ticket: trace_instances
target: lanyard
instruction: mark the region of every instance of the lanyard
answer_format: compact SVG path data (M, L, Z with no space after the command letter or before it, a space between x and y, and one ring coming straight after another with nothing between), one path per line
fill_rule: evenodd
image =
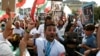
M54 44L54 40L53 42L49 42L48 44L48 40L46 44L46 41L44 41L44 51L43 49L45 56L50 56L50 53L52 48Z

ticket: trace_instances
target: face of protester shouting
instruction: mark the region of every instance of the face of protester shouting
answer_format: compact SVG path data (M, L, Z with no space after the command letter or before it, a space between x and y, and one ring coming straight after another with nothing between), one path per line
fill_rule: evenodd
M53 41L56 35L56 28L54 24L48 24L50 25L45 25L44 35L45 34L47 40L51 42Z

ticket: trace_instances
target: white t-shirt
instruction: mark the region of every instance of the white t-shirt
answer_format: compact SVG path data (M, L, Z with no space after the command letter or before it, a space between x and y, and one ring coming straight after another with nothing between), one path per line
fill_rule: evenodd
M40 35L43 38L44 37L44 24L42 24L39 26L38 33L42 35ZM61 36L61 32L58 30L58 28L56 27L56 32L60 40L61 39L63 42L64 38ZM66 24L68 23L66 22ZM65 31L62 29L62 30ZM64 32L62 33L63 34ZM64 27L63 28L64 28Z
M63 45L55 39L53 40L55 41L51 42L51 47L50 56L60 56L65 53L65 49ZM38 52L38 56L45 56L45 45L47 44L47 40L44 38L37 38L36 41L37 50Z
M5 39L3 37L3 33L0 33L0 56L14 56L12 51L10 47L11 46L10 42L9 42Z
M60 36L63 36L65 31L66 26L68 25L68 21L66 19L66 21L60 30L59 28L58 31L60 34Z
M0 35L0 41L6 41L6 39L4 39L3 34L3 32L1 32Z
M38 29L38 34L39 32L40 36L44 37L44 24L41 24Z
M0 56L14 56L12 51L8 44L6 42L2 41L0 41Z
M100 52L99 50L96 56L100 56Z
M18 29L16 28L13 29L13 34L19 34L21 38L23 36L24 32L25 31L21 28Z
M35 34L39 34L38 30L35 28L34 28L30 31L30 35L33 35L33 38Z

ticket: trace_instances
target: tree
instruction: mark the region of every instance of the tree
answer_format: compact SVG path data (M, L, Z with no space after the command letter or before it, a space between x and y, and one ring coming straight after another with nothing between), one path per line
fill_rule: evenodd
M97 22L98 22L99 19L100 21L100 6L98 7L94 7L94 21Z

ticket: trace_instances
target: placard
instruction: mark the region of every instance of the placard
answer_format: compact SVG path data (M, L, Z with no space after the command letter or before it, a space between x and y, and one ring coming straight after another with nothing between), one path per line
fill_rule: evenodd
M90 23L94 24L94 10L93 3L88 3L90 4L87 4L82 7L83 13L85 18L84 19L84 24L86 24Z
M15 12L15 2L17 1L13 0L2 0L2 10L4 10L5 12L6 8L10 8L12 12Z

